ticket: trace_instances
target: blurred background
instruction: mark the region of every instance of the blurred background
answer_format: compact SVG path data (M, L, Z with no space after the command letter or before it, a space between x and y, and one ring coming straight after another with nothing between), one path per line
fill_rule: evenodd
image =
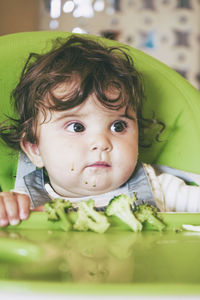
M0 0L0 35L29 31L46 31L50 30L75 32L78 33L88 33L114 39L134 47L143 51L160 60L177 71L188 80L191 84L200 89L200 0Z

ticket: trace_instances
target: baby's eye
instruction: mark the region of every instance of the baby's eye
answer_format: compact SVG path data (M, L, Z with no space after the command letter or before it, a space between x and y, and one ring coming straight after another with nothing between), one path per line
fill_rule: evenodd
M71 132L83 132L85 129L84 125L78 122L73 122L66 126L66 129Z
M125 122L121 120L117 121L115 121L111 126L111 131L116 132L123 132L127 127L127 126L126 122Z

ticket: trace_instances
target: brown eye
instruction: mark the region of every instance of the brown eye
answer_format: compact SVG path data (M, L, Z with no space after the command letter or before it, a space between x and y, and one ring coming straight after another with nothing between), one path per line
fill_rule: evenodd
M74 123L70 123L67 127L67 130L71 132L83 132L85 129L84 125L78 122L72 122Z
M116 132L123 132L127 127L127 126L126 122L119 120L120 121L116 121L112 124L111 129L111 131Z

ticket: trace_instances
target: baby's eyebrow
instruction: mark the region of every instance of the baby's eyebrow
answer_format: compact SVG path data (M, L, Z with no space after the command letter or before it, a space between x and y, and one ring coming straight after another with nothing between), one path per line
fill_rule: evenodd
M53 121L54 122L58 122L64 120L62 119L73 118L83 118L88 115L87 114L76 112L78 113L74 113L66 112L60 115L55 117ZM136 122L137 120L137 118L133 116L127 114L123 114L121 115L117 115L115 116L116 120L118 118L123 118L131 120Z
M129 119L133 121L137 121L137 118L129 115L128 114L124 114L119 116L122 118L125 118Z
M62 120L68 118L80 118L84 116L83 114L75 113L71 114L73 113L66 113L64 114L63 114L54 118L53 122L61 121Z

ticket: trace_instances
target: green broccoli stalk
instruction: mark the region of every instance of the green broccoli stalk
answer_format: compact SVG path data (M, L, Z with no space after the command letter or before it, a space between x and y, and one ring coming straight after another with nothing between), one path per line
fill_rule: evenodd
M65 201L64 199L59 198L46 203L45 203L44 207L48 214L48 219L54 221L61 221L61 227L64 231L68 231L72 229L72 225L70 221L68 219L66 211L64 211L73 206L71 204L69 201Z
M94 210L94 201L91 199L87 200L89 201L84 201L80 202L80 205L77 212L77 218L74 225L73 226L74 229L80 231L85 231L90 230L99 233L103 233L107 230L110 225L106 217L100 213Z
M135 211L134 212L135 215L138 220L142 223L143 223L146 221L152 225L156 230L161 231L165 228L165 224L160 220L157 217L157 210L154 206L146 204L142 204L138 206L137 206Z
M114 216L118 217L121 221L127 224L132 230L132 231L139 232L142 230L142 224L137 219L134 215L131 209L131 207L133 204L135 200L135 197L132 198L124 194L122 194L113 198L112 198L107 207L105 211L105 214L108 216Z

